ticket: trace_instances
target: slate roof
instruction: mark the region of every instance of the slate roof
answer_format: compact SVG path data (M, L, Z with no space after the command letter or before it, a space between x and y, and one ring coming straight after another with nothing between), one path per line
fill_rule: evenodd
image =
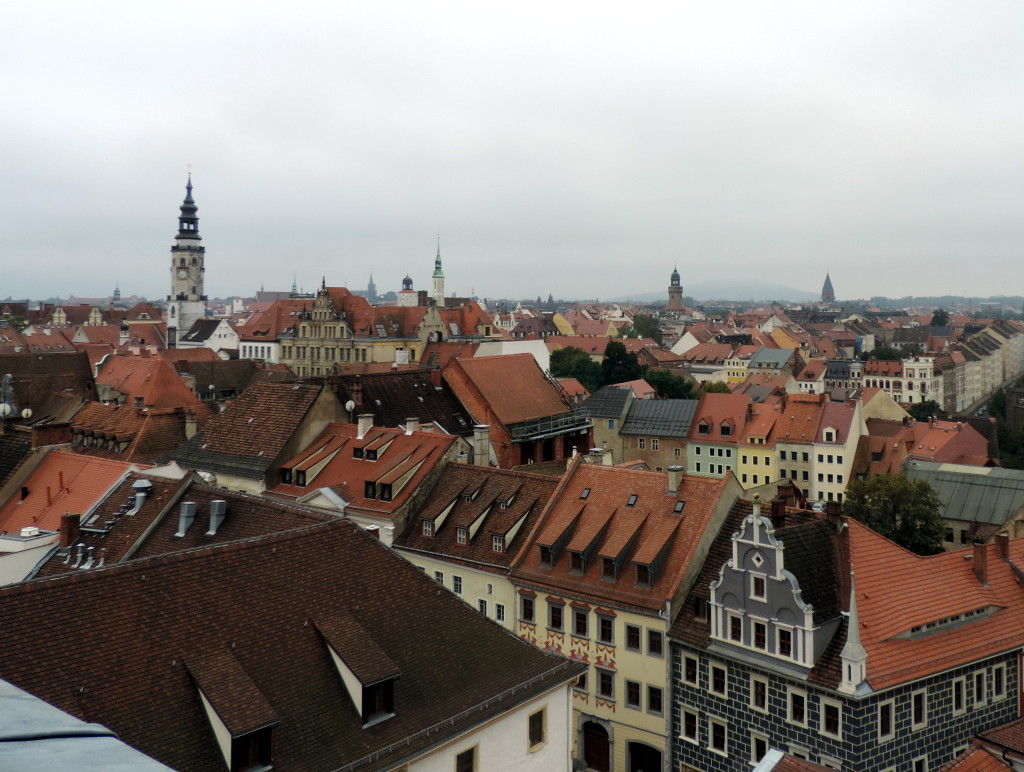
M631 403L628 414L624 420L620 431L620 435L636 435L687 438L698 404L697 400L676 399L660 400L648 400L638 399Z
M221 319L197 319L193 324L190 330L186 332L181 340L194 343L205 343L220 325Z
M224 763L197 693L196 675L205 691L214 684L230 689L232 674L243 673L279 722L272 730L274 764L282 769L336 769L351 762L353 770L392 769L416 755L578 676L585 666L544 653L498 627L350 523L339 520L274 535L139 560L73 575L32 581L0 590L0 672L12 683L66 711L110 726L124 741L176 769L222 772ZM402 672L395 685L395 716L364 729L317 626L327 617L348 613ZM252 723L232 710L228 725ZM246 701L235 699L235 710L245 709Z
M375 425L389 427L404 426L408 418L420 418L421 425L434 421L450 434L469 437L473 431L473 419L452 392L447 383L434 384L431 369L415 369L390 372L330 376L325 380L335 391L342 406L350 399L357 404L352 414L373 413Z
M580 404L580 409L592 418L617 418L621 416L631 396L631 389L613 385L603 387Z
M11 475L31 452L32 448L31 435L26 432L21 432L8 429L0 437L0 489L5 484Z
M190 469L200 469L260 478L272 467L322 391L323 387L311 384L267 383L253 385L216 415L191 439L171 454L169 458Z
M450 561L471 563L475 568L507 570L527 539L560 482L560 478L523 472L459 464L448 464L425 501L418 509L418 517L412 518L408 531L395 543L398 548L441 556ZM461 545L457 540L457 530L461 527L468 528L482 516L484 520L474 536ZM503 552L493 551L492 534L506 536ZM433 537L423 536L422 525L425 518L435 522ZM449 514L440 518L454 502ZM500 502L510 502L505 509Z
M1024 508L1024 471L1011 469L979 467L919 461L906 467L905 474L910 480L926 480L936 492L942 504L941 513L943 518L1002 525Z
M23 352L15 354L0 354L0 374L12 373L16 400L19 408L29 408L36 412L46 403L52 393L67 391L77 396L90 399L94 398L93 379L88 356L84 352L66 353L38 353Z

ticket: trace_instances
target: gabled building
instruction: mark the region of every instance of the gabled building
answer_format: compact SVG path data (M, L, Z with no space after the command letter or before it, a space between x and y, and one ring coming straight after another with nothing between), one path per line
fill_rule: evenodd
M613 385L603 387L584 402L579 408L590 417L593 428L593 438L594 448L612 453L611 459L617 463L623 461L620 434L625 419L631 405L636 399L632 390Z
M643 461L653 471L662 472L673 466L685 465L687 457L687 441L698 406L697 400L675 399L664 400L636 399L631 402L619 434L621 446L615 459L621 462Z
M701 396L691 424L687 445L687 471L690 475L721 477L736 471L738 464L738 443L745 427L750 400L747 396L730 394L706 393Z
M709 479L683 475L679 466L664 474L576 462L572 465L513 566L512 578L519 595L516 631L525 641L588 664L587 674L576 683L573 694L574 755L590 769L597 771L663 769L670 755L670 684L665 645L670 620L677 612L715 535L740 489L733 478Z
M535 649L487 621L353 524L336 520L280 533L96 568L0 589L0 657L4 677L16 686L78 717L105 724L126 743L174 769L205 771L268 769L422 770L455 769L542 772L569 767L569 684L578 677L582 666Z
M395 543L396 551L482 614L510 630L515 628L516 593L509 577L511 567L560 482L558 477L460 464L448 464L402 535Z
M974 734L1018 716L1019 662L1024 636L1018 620L1024 596L1018 577L1024 544L1006 540L965 553L950 553L924 558L911 554L853 520L791 510L776 500L765 513L757 501L738 504L721 531L673 628L674 766L684 770L748 770L774 748L829 768L865 772L933 770L960 751Z

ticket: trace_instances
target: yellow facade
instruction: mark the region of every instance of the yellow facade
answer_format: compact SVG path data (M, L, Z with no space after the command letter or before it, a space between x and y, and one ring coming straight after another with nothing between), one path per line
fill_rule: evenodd
M736 472L737 477L744 489L748 489L770 483L775 482L778 477L777 464L774 445L764 444L763 438L752 437L749 442L741 443L738 448L739 457Z

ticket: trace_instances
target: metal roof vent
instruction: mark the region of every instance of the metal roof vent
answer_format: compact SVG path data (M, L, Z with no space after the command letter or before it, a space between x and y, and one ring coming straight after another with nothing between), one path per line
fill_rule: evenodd
M210 507L210 520L209 529L206 534L208 536L214 536L226 517L226 500L212 500Z
M196 506L195 502L186 501L182 503L180 509L178 531L173 535L179 539L184 536L186 532L193 522L195 518Z

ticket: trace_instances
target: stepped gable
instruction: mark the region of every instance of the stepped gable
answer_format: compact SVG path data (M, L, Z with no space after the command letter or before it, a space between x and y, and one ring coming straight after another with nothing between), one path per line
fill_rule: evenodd
M198 694L225 701L225 719L237 730L251 728L246 706L259 705L259 719L273 726L271 736L273 763L283 769L389 769L578 676L584 667L541 651L502 630L347 521L339 520L274 535L190 550L0 589L0 657L3 678L62 709L109 726L122 740L175 769L222 772L225 763ZM360 644L381 650L400 673L394 687L394 715L364 728L329 652L328 639L346 651L352 637L339 631L361 631Z

